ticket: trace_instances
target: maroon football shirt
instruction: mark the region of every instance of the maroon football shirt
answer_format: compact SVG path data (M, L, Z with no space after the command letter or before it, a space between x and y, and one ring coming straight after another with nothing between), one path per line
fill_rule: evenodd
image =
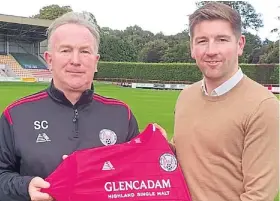
M139 201L160 201L164 200L169 201L192 201L180 167L167 141L160 132L150 123L141 134L129 142L123 144L119 144L103 147L77 151L70 155L61 164L46 180L51 184L50 188L41 191L48 193L58 201L90 201L94 200L103 201L113 200L118 201L124 201L128 200Z

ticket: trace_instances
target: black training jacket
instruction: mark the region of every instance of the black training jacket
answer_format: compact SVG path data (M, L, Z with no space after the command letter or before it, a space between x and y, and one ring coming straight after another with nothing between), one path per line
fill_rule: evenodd
M32 178L36 176L46 178L61 163L63 155L69 154L76 150L111 145L126 142L136 136L139 132L137 122L129 107L123 102L110 98L106 98L96 94L93 89L85 91L78 102L74 106L65 98L64 94L60 91L51 83L47 89L35 94L25 97L14 102L5 109L0 120L0 201L29 201L28 186Z

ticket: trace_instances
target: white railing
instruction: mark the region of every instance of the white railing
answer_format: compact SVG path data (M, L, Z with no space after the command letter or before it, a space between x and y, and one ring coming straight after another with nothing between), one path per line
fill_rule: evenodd
M175 90L181 90L190 85L186 84L173 84L153 83L121 83L120 85L125 87L138 88L160 89ZM51 82L52 78L42 77L32 77L28 78L14 77L1 77L0 75L0 82ZM270 91L275 94L279 94L280 92L280 88L278 84L278 86L272 85L264 85L265 89L266 88Z

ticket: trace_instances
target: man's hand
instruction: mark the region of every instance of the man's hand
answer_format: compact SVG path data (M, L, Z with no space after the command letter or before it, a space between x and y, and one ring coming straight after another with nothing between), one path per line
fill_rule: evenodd
M41 189L44 188L49 188L50 186L50 184L39 177L36 177L32 179L29 185L29 193L31 200L32 201L52 201L54 200L49 194L40 192ZM67 155L63 155L62 158L64 160L69 156Z
M170 142L168 140L167 134L165 130L166 129L164 129L160 126L158 124L154 123L154 126L158 129L159 129L162 134L166 139L167 140L170 147L174 154L176 154L176 150L174 142L174 141L172 138Z
M39 177L36 177L32 179L29 185L29 187L28 189L31 200L32 201L53 201L53 199L49 194L40 192L41 189L44 188L49 188L50 186L50 184Z
M167 134L165 130L166 129L164 129L159 125L156 123L152 124L158 129L159 129L163 136L168 140Z

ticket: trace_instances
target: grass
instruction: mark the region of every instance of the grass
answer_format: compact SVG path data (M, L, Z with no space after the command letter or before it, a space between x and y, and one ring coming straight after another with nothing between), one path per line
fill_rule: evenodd
M147 124L152 122L156 122L165 128L168 134L169 138L173 135L174 115L174 109L178 95L179 95L179 91L156 90L142 89L141 90L137 89L125 88L118 86L106 84L95 83L95 91L101 95L119 99L125 102L129 105L132 110L138 121L140 130L144 129ZM10 83L0 82L0 112L9 104L13 101L26 95L34 93L47 87L47 84L39 83ZM279 98L279 95L276 96Z
M96 83L95 85L95 89L98 94L103 95L109 97L116 98L123 101L128 104L136 117L138 121L140 130L144 129L148 123L156 122L161 125L165 128L170 138L173 134L174 116L174 109L177 98L179 94L179 91L175 91L147 90L143 89L143 90L127 88L122 87L113 85ZM9 104L13 101L19 98L29 94L34 93L47 87L47 84L37 83L6 83L0 82L0 113Z
M170 138L173 134L174 117L173 113L176 101L180 91L170 91L150 90L125 88L117 86L105 84L95 83L95 91L101 95L119 99L127 103L130 107L134 113L138 121L140 130L144 129L147 124L152 122L156 122L161 125L165 128ZM6 83L0 82L0 112L2 112L6 106L15 100L22 97L39 91L47 87L47 84L37 83ZM279 201L278 195L274 201ZM276 96L279 98L279 95Z

